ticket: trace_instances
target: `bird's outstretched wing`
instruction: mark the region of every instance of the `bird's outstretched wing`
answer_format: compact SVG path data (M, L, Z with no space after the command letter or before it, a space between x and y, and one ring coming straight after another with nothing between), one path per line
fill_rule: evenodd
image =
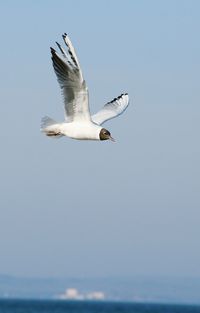
M65 115L67 122L71 122L75 120L91 120L89 109L88 89L85 82L83 78L82 71L76 54L73 46L69 38L66 33L63 35L63 39L68 49L67 52L62 48L60 44L56 42L57 45L60 50L61 55L58 54L55 49L51 48L52 60L54 69L64 97Z
M108 120L113 118L123 113L126 108L128 107L129 103L129 97L127 93L123 94L122 93L119 97L115 98L111 101L104 105L104 107L98 112L91 117L93 122L99 125L100 125L107 121Z

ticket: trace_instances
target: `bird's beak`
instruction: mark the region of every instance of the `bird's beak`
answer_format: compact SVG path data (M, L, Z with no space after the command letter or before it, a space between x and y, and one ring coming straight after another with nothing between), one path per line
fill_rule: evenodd
M110 135L110 139L112 142L116 142L116 140L111 136Z

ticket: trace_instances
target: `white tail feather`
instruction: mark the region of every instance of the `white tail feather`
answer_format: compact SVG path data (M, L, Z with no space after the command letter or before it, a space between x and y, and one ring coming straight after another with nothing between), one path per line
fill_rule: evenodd
M63 136L60 132L58 125L58 123L54 120L50 118L47 116L46 116L42 118L41 123L41 129L40 127L41 132L42 132L49 137L54 138L59 138Z

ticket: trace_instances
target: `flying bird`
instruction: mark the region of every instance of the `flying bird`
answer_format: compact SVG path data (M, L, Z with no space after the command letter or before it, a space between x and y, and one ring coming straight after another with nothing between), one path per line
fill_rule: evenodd
M119 96L111 101L105 104L103 108L98 112L91 116L89 108L89 97L87 85L83 77L82 71L74 48L68 35L66 33L62 36L67 48L67 52L59 43L56 42L61 54L57 54L56 50L51 47L51 53L54 70L64 98L65 121L60 123L57 122L47 116L44 117L41 122L41 131L49 137L58 138L65 136L75 139L82 140L110 140L115 141L110 132L101 126L105 122L123 113L128 106L129 102L129 98L127 93L123 93Z

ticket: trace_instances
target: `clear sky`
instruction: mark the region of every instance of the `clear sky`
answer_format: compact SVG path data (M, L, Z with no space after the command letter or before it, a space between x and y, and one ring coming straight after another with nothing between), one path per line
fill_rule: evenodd
M1 70L0 81L0 113L1 119L0 146L0 273L28 276L73 276L77 277L106 276L191 276L200 277L200 251L199 247L200 227L200 147L199 143L200 125L200 44L199 36L200 24L200 1L147 1L104 1L20 1L0 1ZM45 137L39 132L41 116L48 115L60 121L64 118L60 91L51 63L49 47L56 41L62 42L61 34L65 32L69 34L76 48L90 92L91 111L96 112L103 104L124 92L129 92L130 106L122 116L105 124L117 142L80 142L65 138L54 140Z

